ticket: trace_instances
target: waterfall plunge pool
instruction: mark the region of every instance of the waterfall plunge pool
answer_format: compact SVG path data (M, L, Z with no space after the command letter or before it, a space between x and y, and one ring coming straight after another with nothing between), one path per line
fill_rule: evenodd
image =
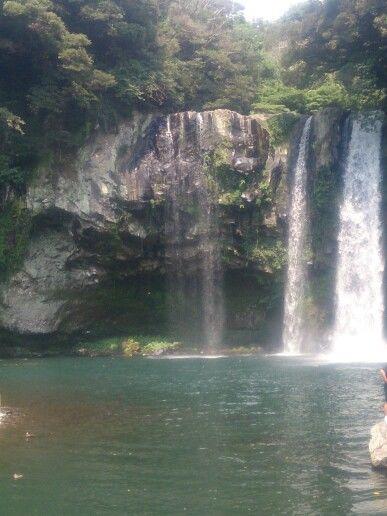
M64 358L0 361L0 390L5 405L17 408L18 418L8 419L0 425L1 486L0 513L20 515L159 514L343 514L384 514L387 502L387 478L370 469L367 447L370 427L381 419L382 389L376 365L329 365L312 359L278 357L229 357L218 360L127 360L120 358ZM26 432L36 437L26 440Z

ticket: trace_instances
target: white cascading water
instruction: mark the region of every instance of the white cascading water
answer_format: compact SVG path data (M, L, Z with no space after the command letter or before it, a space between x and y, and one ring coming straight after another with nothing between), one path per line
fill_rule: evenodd
M199 216L199 222L204 228L202 240L202 256L201 275L203 311L203 327L207 351L212 352L217 351L222 343L224 324L224 309L223 290L222 286L223 280L220 249L219 242L219 230L218 223L219 217L216 208L216 204L212 200L205 175L202 170L198 182L202 186L198 188L198 199L200 211ZM199 148L202 149L202 138L204 126L204 121L202 113L197 113L196 117Z
M383 290L383 280L384 262L382 249L381 192L381 144L382 122L376 113L359 116L354 118L344 176L343 198L340 209L340 222L338 252L338 262L336 282L336 316L332 350L333 358L342 361L376 361L383 360L386 350L383 338L383 315L384 311Z
M299 146L299 151L295 169L290 201L288 247L288 261L287 280L285 292L284 323L283 335L284 349L285 354L298 354L302 352L302 345L304 325L303 308L306 277L306 266L305 249L307 229L307 160L312 117L309 117L304 126Z
M184 116L175 115L175 125L179 124L174 134L171 125L171 116L166 117L166 125L163 136L169 163L167 172L170 189L166 217L166 231L168 244L167 253L169 258L167 268L168 297L170 324L179 337L186 338L192 333L193 321L197 322L197 314L200 314L200 329L205 349L210 353L215 353L222 344L224 321L223 282L220 250L218 217L212 191L209 187L203 160L203 166L187 167L186 153L188 145L193 144L184 137ZM188 124L195 124L196 150L199 154L198 163L204 154L203 147L205 143L204 135L205 129L205 121L201 113L190 112L186 115ZM197 247L196 270L193 269L192 258L190 263L190 240L197 238ZM189 205L194 208L188 216L187 212ZM192 226L198 234L192 234Z

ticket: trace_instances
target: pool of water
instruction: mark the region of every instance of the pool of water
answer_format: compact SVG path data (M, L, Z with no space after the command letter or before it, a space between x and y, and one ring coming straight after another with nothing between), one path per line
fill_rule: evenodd
M387 514L387 478L369 467L368 444L370 427L381 419L382 391L376 365L332 365L284 357L233 357L214 360L143 360L70 358L0 361L0 388L3 404L12 407L12 417L6 416L0 425L0 515L53 515L146 514L150 515L321 514Z

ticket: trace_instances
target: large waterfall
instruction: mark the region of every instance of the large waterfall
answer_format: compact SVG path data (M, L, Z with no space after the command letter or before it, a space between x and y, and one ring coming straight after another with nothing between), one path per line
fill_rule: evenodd
M209 353L217 351L222 341L224 321L223 310L223 299L222 270L220 257L218 216L214 199L215 192L211 190L205 172L202 144L205 128L203 113L187 113L185 119L183 114L173 115L174 130L171 126L171 116L167 116L164 134L165 143L168 148L169 164L168 176L169 190L169 199L166 217L167 253L168 257L167 269L169 308L171 329L177 336L200 342ZM186 157L194 156L198 163L202 162L202 166L192 167ZM184 133L190 131L189 135Z
M381 166L380 161L382 124L376 113L354 117L344 176L344 189L340 212L339 249L336 284L336 319L333 340L333 356L340 360L380 360L385 350L383 339L383 316L384 308L382 287L384 265L382 249L381 208Z
M304 126L299 146L298 158L296 163L290 200L288 247L288 260L287 281L285 295L284 327L283 334L284 349L285 353L296 354L302 352L304 321L303 313L306 277L306 264L305 249L307 229L307 167L308 151L312 117L309 117Z

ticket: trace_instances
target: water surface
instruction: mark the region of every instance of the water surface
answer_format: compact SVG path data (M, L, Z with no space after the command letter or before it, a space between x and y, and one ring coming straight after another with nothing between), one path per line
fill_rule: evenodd
M369 427L381 419L382 390L375 366L330 365L283 357L261 358L234 357L215 360L147 360L59 358L0 362L0 392L5 403L17 409L13 418L0 424L0 514L20 515L179 514L207 515L250 514L385 514L387 510L387 478L369 468L368 447ZM15 473L23 475L21 479L13 479ZM28 439L25 432L36 435Z

